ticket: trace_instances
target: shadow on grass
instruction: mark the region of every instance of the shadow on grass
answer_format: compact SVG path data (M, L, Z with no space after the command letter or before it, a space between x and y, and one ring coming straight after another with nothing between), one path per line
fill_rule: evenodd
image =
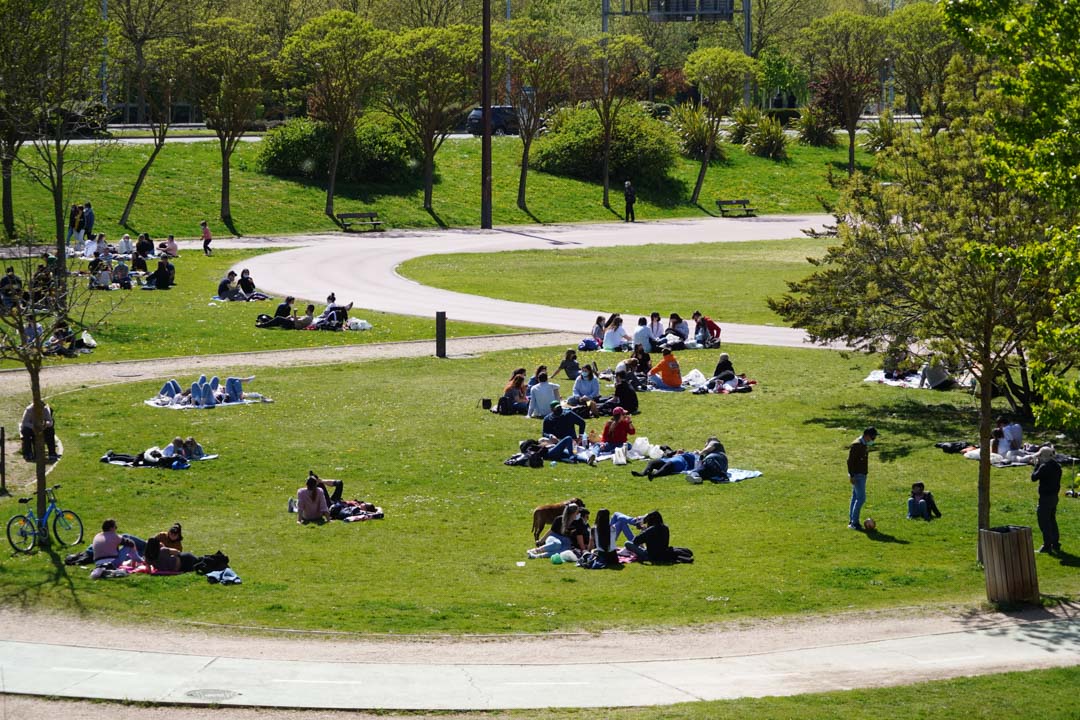
M449 227L447 223L435 212L433 208L424 210L432 217L439 227L444 229Z
M50 588L59 588L66 592L74 606L81 612L84 608L74 583L62 558L57 552L54 543L40 548L35 556L44 555L48 557L52 567L51 571L38 582L14 588L9 592L0 597L0 604L9 605L17 605L22 608L32 608L38 606L43 591Z
M875 530L869 531L864 532L868 539L876 542L897 544L906 545L911 543L909 541Z
M235 222L233 218L231 217L226 219L222 219L222 221L231 234L236 237L241 237L242 233L238 230Z
M905 443L894 443L889 440L898 436L914 437L931 443L952 440L970 435L978 420L977 412L972 408L958 406L948 402L926 403L908 399L900 399L892 403L879 406L860 404L838 406L831 414L806 420L805 424L818 425L833 429L852 429L857 431L872 424L881 433L876 452L885 463L908 456L912 451L921 447Z
M718 213L715 213L699 202L694 205L705 214L711 217L719 217Z

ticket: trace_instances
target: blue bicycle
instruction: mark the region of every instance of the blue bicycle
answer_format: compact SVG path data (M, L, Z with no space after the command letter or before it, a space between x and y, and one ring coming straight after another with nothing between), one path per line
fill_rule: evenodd
M12 547L16 552L29 553L37 544L40 538L44 545L48 540L48 520L52 516L52 533L57 542L64 546L78 545L83 540L83 523L74 511L58 508L55 491L60 488L59 484L45 489L48 505L43 516L39 519L31 508L27 513L13 516L7 524L7 537ZM19 504L26 504L33 500L34 496L19 499Z

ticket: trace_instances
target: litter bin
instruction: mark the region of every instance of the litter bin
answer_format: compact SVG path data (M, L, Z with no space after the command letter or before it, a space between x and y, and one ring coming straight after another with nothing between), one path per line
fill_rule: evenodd
M1036 570L1031 527L1022 526L1003 526L980 531L980 547L985 573L986 589L988 600L995 603L1038 603L1040 599Z

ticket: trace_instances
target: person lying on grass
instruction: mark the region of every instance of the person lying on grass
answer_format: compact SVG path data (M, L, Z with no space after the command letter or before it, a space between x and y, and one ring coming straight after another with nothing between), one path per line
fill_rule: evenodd
M631 471L631 474L637 477L647 477L650 481L657 477L665 476L682 473L693 470L697 467L699 456L696 452L683 450L673 451L669 449L662 458L650 460L646 466L643 472Z

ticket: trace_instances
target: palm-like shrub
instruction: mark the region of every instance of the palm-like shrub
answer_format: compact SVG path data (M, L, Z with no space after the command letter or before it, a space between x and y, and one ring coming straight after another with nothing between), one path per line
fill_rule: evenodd
M773 118L763 117L746 139L744 146L748 152L754 155L775 160L782 160L787 159L787 139L784 128L779 121Z

